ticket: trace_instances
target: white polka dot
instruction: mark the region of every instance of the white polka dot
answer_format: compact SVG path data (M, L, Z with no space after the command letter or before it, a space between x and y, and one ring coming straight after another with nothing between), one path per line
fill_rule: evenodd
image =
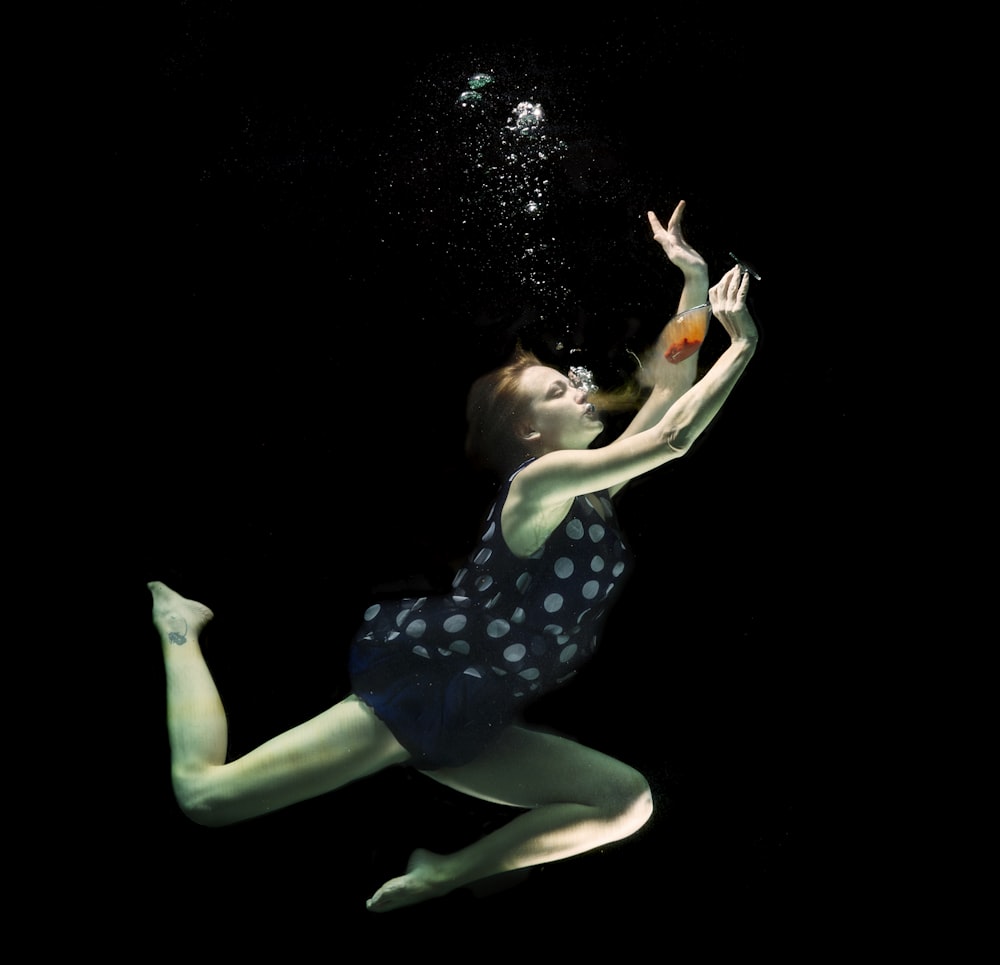
M365 611L364 618L367 622L373 619L381 612L381 604L374 604Z
M605 566L605 561L601 556L595 555L591 561L591 570L594 572L601 572Z
M577 623L580 624L584 619L591 611L591 608L587 608L582 611L578 616Z
M578 539L582 537L584 533L584 528L582 523L580 520L573 518L568 524L566 528L566 534L572 539Z
M427 650L422 646L415 646L412 651L416 655L429 659L429 654Z
M403 610L398 614L396 618L396 622L397 626L401 626L405 622L408 617L410 613L410 609L408 608Z
M477 678L481 678L482 674L476 669L471 667L465 670L463 674Z
M506 620L498 619L490 622L486 629L487 634L494 639L499 638L507 634L510 629L510 625Z
M496 528L496 522L491 522L486 532L483 534L482 538L483 542L492 538L495 532Z
M557 612L563 606L563 597L557 593L552 593L546 597L543 603L543 607L547 612L552 613Z
M386 641L392 641L399 637L400 635L398 631L392 631L387 634Z
M620 576L624 570L625 566L624 562L619 562L612 568L612 574L616 577Z
M498 593L490 599L485 605L485 609L490 609L494 608L501 599L502 593Z
M570 644L563 649L560 653L560 662L564 663L569 661L574 656L578 649L577 644Z
M426 630L426 620L418 619L411 622L406 629L406 634L414 638L418 638L422 636Z
M462 583L467 573L467 568L461 568L458 572L452 582L452 587L455 588L459 587Z
M566 557L561 557L554 563L554 572L558 578L565 579L571 576L575 568L572 560Z
M524 593L530 585L532 581L531 575L526 572L519 576L515 584L517 589L522 593Z
M518 676L519 676L527 680L535 680L540 676L540 672L534 668L529 668L519 672Z
M614 590L615 585L614 583L610 583L607 587L605 591L605 598Z
M474 559L474 562L479 565L485 564L492 557L492 550L484 547L477 554Z
M554 624L550 624L545 627L543 632L550 635L555 636L563 632L563 627L559 625Z
M582 596L586 599L593 599L598 593L601 586L597 580L587 581L582 588Z
M523 608L517 607L514 611L510 618L512 623L520 624L524 622L526 618L526 614Z
M517 662L524 658L527 649L521 644L515 644L506 648L503 653L505 659L509 662Z
M493 577L488 575L480 576L476 581L476 588L481 591L488 589L493 583Z
M449 645L449 650L459 654L467 655L470 651L470 646L465 640L456 640Z
M447 618L444 622L443 627L447 632L454 633L461 631L467 625L467 617L462 614L456 614Z
M596 523L589 526L589 531L590 539L595 543L600 542L605 533L605 528L601 525Z

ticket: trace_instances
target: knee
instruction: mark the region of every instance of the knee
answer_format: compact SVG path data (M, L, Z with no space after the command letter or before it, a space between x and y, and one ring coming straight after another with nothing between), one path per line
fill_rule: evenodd
M623 766L623 770L610 789L606 807L612 819L618 826L623 835L635 833L649 821L653 813L653 797L648 781L639 771Z

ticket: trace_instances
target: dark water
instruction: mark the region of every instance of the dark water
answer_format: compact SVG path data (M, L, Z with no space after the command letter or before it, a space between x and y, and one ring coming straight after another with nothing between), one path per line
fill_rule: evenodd
M800 914L824 839L811 809L815 695L832 643L812 633L838 595L823 573L838 511L816 493L826 479L825 441L841 419L834 372L823 362L795 369L814 350L790 293L799 290L802 242L788 214L804 204L788 134L801 122L773 70L774 41L765 24L694 14L564 19L548 13L367 14L265 16L228 7L180 4L163 16L147 46L126 54L119 83L110 64L114 258L122 282L109 292L107 312L128 330L129 364L95 388L113 460L106 531L117 542L115 592L127 602L126 692L118 724L134 739L122 821L106 839L123 894L169 879L168 897L208 909L225 895L227 926L286 938L289 955L342 952L359 936L421 934L426 945L458 920L489 941L504 935L520 950L537 927L565 950L596 920L643 943L697 920L717 923L705 941L751 926L779 940ZM522 886L488 900L461 896L389 921L365 916L363 898L401 868L412 846L456 848L501 818L498 810L453 796L418 776L396 771L272 818L219 833L190 827L177 813L169 792L159 657L148 623L145 580L163 579L217 611L208 654L230 713L234 754L322 709L346 690L345 646L371 593L389 586L438 586L470 537L487 492L461 459L465 387L521 338L559 364L585 364L610 383L674 309L680 286L645 224L649 207L665 218L679 199L688 200L687 234L720 276L735 250L763 275L752 297L763 335L759 355L723 415L691 457L637 487L622 507L640 563L593 670L537 710L540 721L629 761L649 775L661 810L640 838L596 855L536 871ZM152 905L136 913L154 935L166 921ZM672 619L658 619L667 593Z

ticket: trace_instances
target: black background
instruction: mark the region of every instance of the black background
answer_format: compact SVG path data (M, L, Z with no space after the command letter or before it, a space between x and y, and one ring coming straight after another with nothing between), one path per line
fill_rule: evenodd
M727 941L753 931L767 942L796 941L824 902L832 832L817 802L826 799L828 710L844 596L837 565L848 519L836 446L849 419L839 369L821 350L809 284L814 244L833 207L808 156L812 118L824 101L767 21L714 8L676 14L588 16L495 9L451 14L250 12L222 4L176 4L92 66L102 85L94 123L102 164L101 307L109 323L88 332L88 354L109 356L88 392L96 408L84 446L107 470L93 529L114 565L106 578L125 605L111 666L88 685L107 741L121 752L86 764L87 782L100 788L100 820L80 810L77 847L110 873L103 897L158 943L184 942L191 927L215 949L266 946L295 958L406 939L466 953L587 947L595 927L627 955L661 940ZM455 849L506 818L503 810L457 796L404 768L241 827L207 832L183 819L171 798L161 665L144 582L160 578L217 612L204 646L228 710L233 755L312 715L347 693L346 648L367 600L394 587L440 586L471 539L489 491L462 461L464 395L473 377L502 360L515 333L563 363L582 361L609 379L644 335L652 338L677 301L678 278L649 236L645 210L667 215L679 198L688 200L687 234L719 276L736 250L764 276L751 292L761 348L723 413L691 455L635 486L620 505L639 564L596 659L572 686L535 707L537 720L627 761L648 775L659 807L639 836L598 853L538 869L518 886L486 899L464 893L386 917L366 914L363 899L403 867L411 848ZM469 125L454 101L477 70L493 73L496 104L539 99L568 150L554 167L549 233L569 295L553 307L512 281L509 243L480 206L462 223Z

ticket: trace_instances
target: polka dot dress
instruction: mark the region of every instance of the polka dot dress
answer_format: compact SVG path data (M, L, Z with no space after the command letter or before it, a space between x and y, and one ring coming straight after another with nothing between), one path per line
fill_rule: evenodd
M515 472L506 482L484 522L480 541L454 580L450 594L371 605L351 648L350 671L354 692L372 707L413 756L412 764L423 769L460 765L476 757L513 721L525 702L549 691L570 679L595 650L603 622L631 567L631 556L618 530L612 503L606 494L599 497L600 511L585 497L579 497L543 547L526 560L513 555L499 532L500 514Z

